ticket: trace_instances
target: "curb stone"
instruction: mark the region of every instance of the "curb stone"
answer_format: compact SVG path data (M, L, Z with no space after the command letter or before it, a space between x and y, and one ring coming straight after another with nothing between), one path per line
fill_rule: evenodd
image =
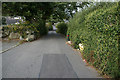
M2 51L0 51L0 54L2 54L7 51L12 49L13 48L14 48L20 45L20 43L17 44L9 48Z

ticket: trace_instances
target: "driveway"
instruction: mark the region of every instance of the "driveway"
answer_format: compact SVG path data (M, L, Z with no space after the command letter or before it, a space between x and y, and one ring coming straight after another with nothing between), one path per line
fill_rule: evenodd
M100 77L96 70L86 65L81 58L80 54L78 51L74 51L71 47L66 44L66 41L64 37L54 31L50 31L47 35L43 37L38 40L31 42L25 43L4 53L2 55L2 76L4 78L98 78Z

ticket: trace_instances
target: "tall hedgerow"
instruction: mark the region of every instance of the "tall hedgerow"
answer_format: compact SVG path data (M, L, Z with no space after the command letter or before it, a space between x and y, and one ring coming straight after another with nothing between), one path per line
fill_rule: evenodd
M84 47L84 49L82 53L84 58L91 64L95 66L95 67L101 71L101 73L106 74L112 77L120 77L119 62L118 63L119 56L118 58L119 52L118 47L119 27L119 14L118 10L119 8L118 3L96 3L96 5L95 5L83 10L75 15L73 19L71 19L69 24L68 25L68 29L67 33L71 34L70 35L70 39L72 42L74 47L77 48L79 43L82 43Z
M60 34L66 35L67 31L67 24L63 22L59 22L61 23L58 23L56 27L57 29L56 33L57 32L58 33L62 33Z

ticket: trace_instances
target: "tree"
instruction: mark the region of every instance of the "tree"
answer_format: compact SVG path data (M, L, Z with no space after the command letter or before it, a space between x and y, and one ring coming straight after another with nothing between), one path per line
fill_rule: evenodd
M57 2L54 6L53 14L50 16L50 20L54 22L55 22L59 21L57 22L61 21L65 20L63 19L67 20L72 17L73 17L73 16L75 13L75 11L76 13L78 8L82 8L88 4L90 3L88 2L83 2L79 3L75 2ZM73 11L74 11L74 12L73 13Z
M5 25L6 25L6 18L4 17L2 17L2 24Z
M6 2L8 3L3 3L2 7L3 9L3 15L5 16L9 16L7 15L12 16L25 16L26 18L26 20L32 21L36 18L39 18L37 19L42 18L43 20L47 20L45 19L49 18L50 14L51 15L53 7L51 4L52 3L40 3L32 2L34 3L26 2L28 3L18 2Z
M29 2L4 2L2 5L3 13L2 11L3 16L22 16L26 17L26 20L33 21L39 21L39 19L45 20L45 21L51 17L53 19L63 20L64 19L68 19L73 16L74 12L73 14L73 11L77 11L78 6L79 7L81 8L85 5L89 3L87 2L82 3L70 2L31 2L33 3Z

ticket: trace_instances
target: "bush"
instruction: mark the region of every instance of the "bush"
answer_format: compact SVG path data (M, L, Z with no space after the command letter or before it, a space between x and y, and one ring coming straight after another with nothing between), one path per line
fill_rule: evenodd
M4 17L2 17L2 25L6 25L6 18Z
M37 28L37 29L40 33L41 36L46 35L48 32L48 30L46 26L45 25L45 21L41 20L38 25Z
M55 32L60 33L66 35L67 31L67 24L63 22L59 23L58 23L56 27L57 27L57 31Z
M47 27L49 31L53 30L53 27L51 22L50 22L46 24L46 28Z
M67 25L69 26L68 29L67 33L71 34L70 35L70 39L72 42L74 46L74 48L78 48L78 44L81 43L84 45L83 56L89 63L93 65L97 68L104 74L106 74L114 78L116 77L120 77L120 72L118 66L119 68L118 58L119 60L118 56L119 52L118 47L118 33L119 20L118 3L99 3L95 6L90 7L87 9L83 10L83 11L76 14L73 19L71 19L69 24ZM103 6L100 6L101 5Z
M7 27L2 27L2 38L8 37L10 33L9 28Z
M34 36L35 34L36 38L40 38L39 37L44 35L47 34L47 27L46 29L44 21L41 21L41 23L35 23L31 24L27 22L23 24L13 25L8 25L3 27L3 33L5 33L5 31L11 32L18 33L24 38L28 37L27 36L26 30L27 31L31 32L34 31Z

